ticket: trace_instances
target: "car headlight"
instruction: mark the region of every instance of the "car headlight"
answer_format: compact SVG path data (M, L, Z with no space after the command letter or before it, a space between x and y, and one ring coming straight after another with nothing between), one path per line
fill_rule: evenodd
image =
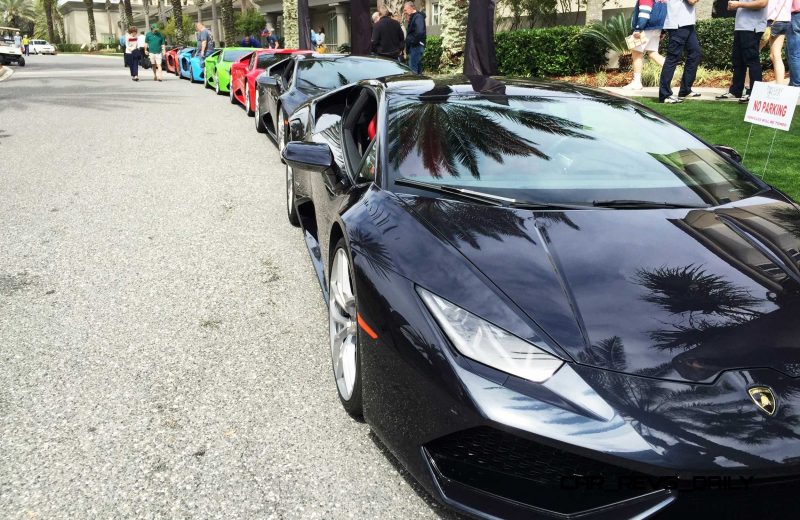
M564 362L546 351L499 328L461 308L417 286L417 292L440 326L458 352L468 358L509 374L537 383L544 382L557 372Z

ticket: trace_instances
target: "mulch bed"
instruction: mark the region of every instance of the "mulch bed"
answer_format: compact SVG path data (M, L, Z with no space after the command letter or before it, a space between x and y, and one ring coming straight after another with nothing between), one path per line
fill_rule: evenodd
M633 79L633 71L606 70L605 73L605 83L598 86L598 74L595 73L571 76L563 76L556 79L570 83L584 85L592 87L621 87L626 85ZM731 72L727 71L710 71L707 78L699 78L695 81L694 86L701 87L727 88L730 84L731 76ZM775 78L773 70L764 71L763 80L767 82L774 81ZM603 75L599 74L601 81Z

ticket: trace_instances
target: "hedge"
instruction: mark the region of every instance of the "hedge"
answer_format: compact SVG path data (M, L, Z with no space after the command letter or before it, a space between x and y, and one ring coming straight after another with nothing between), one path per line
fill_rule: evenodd
M581 27L575 26L558 26L549 28L521 30L497 33L495 39L499 74L510 76L561 76L574 75L597 70L605 66L607 47L580 35Z
M597 70L604 66L607 47L580 36L581 27L573 26L557 26L557 27L500 32L495 35L495 41L499 75L511 76L555 76L574 75ZM442 38L430 36L427 40L423 58L423 69L429 73L438 72L442 49Z

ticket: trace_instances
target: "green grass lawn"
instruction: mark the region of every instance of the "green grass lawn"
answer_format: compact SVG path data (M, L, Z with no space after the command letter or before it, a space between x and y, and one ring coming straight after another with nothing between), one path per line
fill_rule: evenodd
M766 127L754 126L743 165L770 184L784 191L796 200L800 202L800 106L795 113L791 131L778 131L776 136L774 130ZM688 101L679 105L664 105L649 99L639 99L643 104L662 114L691 131L710 143L731 146L744 155L751 124L743 122L746 106L737 103L719 102ZM774 147L765 174L764 169L773 135L775 135Z

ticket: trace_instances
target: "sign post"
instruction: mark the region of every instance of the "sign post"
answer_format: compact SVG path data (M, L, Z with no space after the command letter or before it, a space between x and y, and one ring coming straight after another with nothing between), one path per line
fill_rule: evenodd
M789 131L800 94L800 88L777 84L772 84L761 82L755 82L750 97L744 121L752 123L745 151L745 156L752 133L752 125L759 125L775 129L762 175L762 179L766 173L778 130Z

